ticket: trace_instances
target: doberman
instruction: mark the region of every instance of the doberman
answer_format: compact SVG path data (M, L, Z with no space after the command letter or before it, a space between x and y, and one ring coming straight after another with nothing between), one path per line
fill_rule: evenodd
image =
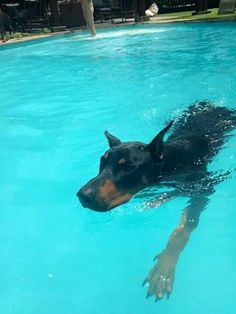
M214 186L227 177L228 173L216 175L207 171L207 165L219 151L231 132L236 126L236 110L232 110L225 107L215 106L207 101L203 101L190 106L176 121L172 121L148 144L137 142L122 142L117 138L106 131L105 135L108 140L110 148L101 158L99 174L80 189L77 195L82 205L96 211L103 212L108 211L128 201L138 192L150 186L161 186L172 187L172 190L153 201L153 206L157 206L178 195L184 195L189 197L188 205L184 210L180 222L171 235L164 250L157 257L157 262L143 283L148 283L148 296L154 295L158 301L165 296L169 297L172 292L177 261L189 238L192 231L197 227L200 215L209 201L208 197L214 192ZM173 130L165 141L164 137L169 130Z

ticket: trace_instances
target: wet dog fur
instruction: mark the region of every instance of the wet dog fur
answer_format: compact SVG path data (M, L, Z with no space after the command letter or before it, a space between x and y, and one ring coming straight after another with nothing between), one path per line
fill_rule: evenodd
M219 151L236 125L236 112L225 107L215 106L209 102L205 101L191 106L180 115L175 121L171 121L147 144L139 142L122 142L116 137L105 131L110 148L101 157L98 175L82 187L77 194L82 205L93 210L100 212L108 211L128 201L137 193L148 187L155 185L165 185L174 189L171 193L166 193L165 201L181 194L185 194L190 197L188 205L184 210L180 222L171 235L164 250L158 256L158 260L144 282L149 284L147 296L154 295L158 301L166 295L169 296L172 292L177 261L188 240L191 233L197 227L201 213L209 202L209 197L214 191L214 185L222 180L221 178L213 180L207 170L207 165ZM191 193L189 190L186 186L192 186ZM199 188L196 189L196 182Z

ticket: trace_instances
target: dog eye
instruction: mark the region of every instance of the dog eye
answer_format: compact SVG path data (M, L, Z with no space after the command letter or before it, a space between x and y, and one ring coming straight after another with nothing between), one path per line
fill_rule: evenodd
M130 171L135 168L135 165L131 163L126 162L122 164L120 164L120 169L121 169L126 172Z

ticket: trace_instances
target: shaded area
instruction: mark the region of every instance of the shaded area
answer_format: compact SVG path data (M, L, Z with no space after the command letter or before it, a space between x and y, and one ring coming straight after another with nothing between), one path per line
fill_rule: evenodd
M235 0L221 0L220 2L218 14L222 14L233 13L235 12L236 2Z

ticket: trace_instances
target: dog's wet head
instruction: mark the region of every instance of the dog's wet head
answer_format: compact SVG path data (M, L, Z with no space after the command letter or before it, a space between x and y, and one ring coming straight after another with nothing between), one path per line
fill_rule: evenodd
M130 200L136 193L157 181L161 171L163 162L163 139L164 135L170 127L172 123L171 123L156 136L150 144L146 144L139 142L127 142L123 143L117 138L110 134L106 130L105 135L108 140L110 148L101 158L100 161L99 174L80 189L77 195L82 205L93 210L101 212L108 211Z

